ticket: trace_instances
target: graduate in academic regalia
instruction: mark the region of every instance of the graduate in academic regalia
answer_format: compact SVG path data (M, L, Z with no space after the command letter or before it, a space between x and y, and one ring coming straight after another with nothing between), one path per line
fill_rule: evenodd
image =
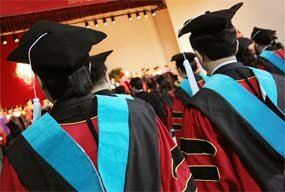
M143 100L146 101L147 101L147 97L148 93L144 90L143 81L142 79L138 77L135 77L130 80L130 84L132 92L132 94L133 96Z
M274 30L258 28L259 27L254 27L254 28L251 35L251 39L254 41L255 49L258 55L259 55L258 60L258 68L268 71L271 73L278 74L284 76L285 76L285 52L284 47L281 43L277 41L276 31Z
M90 74L91 80L93 84L93 87L91 91L93 93L98 94L98 92L102 92L107 94L110 95L112 94L112 88L110 83L109 82L109 77L107 74L107 67L105 64L106 61L109 55L113 53L113 50L109 50L90 57L90 64L91 62L90 68L91 72Z
M174 86L171 81L168 77L168 74L161 74L163 75L158 75L156 78L156 82L157 82L159 86L159 90L160 98L163 104L165 110L167 114L167 117L165 117L165 124L169 131L171 132L172 126L172 113L173 99L170 93L173 91L174 87Z
M281 110L285 113L285 96L284 98L285 90L285 52L284 47L281 43L277 41L276 30L265 29L254 27L251 37L254 43L255 51L258 54L256 67L263 70L267 71L271 73L276 83L278 91L278 95L283 95L283 97L278 97L278 105Z
M179 32L179 37L190 32L190 43L203 66L211 76L205 85L190 99L184 114L183 123L184 135L180 139L180 148L186 156L191 171L195 179L198 189L202 191L271 191L282 188L284 178L284 167L285 143L284 114L277 108L277 92L273 77L267 72L257 69L245 67L242 63L237 62L236 58L237 46L236 31L231 20L243 3L239 3L228 9L206 13L193 19L186 21L183 27Z
M239 37L241 38L237 38L238 42L239 42L239 46L237 54L236 53L237 61L238 61L242 63L246 66L253 67L257 67L257 56L255 52L254 45L253 41L251 39L243 37Z
M143 81L141 78L137 77L131 79L130 84L132 90L133 96L142 100L143 100L151 105L157 115L163 123L166 127L167 125L167 111L165 107L160 94L156 91L152 91L148 92L144 90ZM151 84L149 81L148 86L148 88L150 88L154 85L149 85L154 83L156 83L151 80Z
M187 102L193 95L191 88L188 81L185 68L183 64L185 58L190 62L191 67L198 85L200 88L204 85L207 78L206 76L202 76L197 73L196 74L197 68L197 64L195 60L196 55L194 53L188 52L183 54L184 53L179 53L173 56L171 59L172 62L175 62L177 70L179 75L182 80L179 87L178 87L173 91L170 94L172 97L173 102L172 107L172 112L170 117L171 125L174 131L174 136L175 136L178 143L179 143L179 139L183 131L182 123L183 121L183 117L184 111L186 106L185 105ZM186 55L184 59L184 54Z
M150 106L146 103L124 95L113 95L108 88L108 79L101 60L90 61L89 54L91 47L106 38L106 34L95 30L61 24L48 21L39 21L31 29L24 34L18 47L9 55L8 60L17 62L30 63L42 86L43 90L54 105L50 114L46 114L37 120L14 141L7 151L7 157L4 162L0 180L0 191L185 191L196 191L192 177L184 158L160 121L156 116ZM102 70L97 77L97 71Z

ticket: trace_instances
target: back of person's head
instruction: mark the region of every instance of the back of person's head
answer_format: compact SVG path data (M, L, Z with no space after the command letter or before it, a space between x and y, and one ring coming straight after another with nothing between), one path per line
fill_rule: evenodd
M166 75L167 73L167 78L171 81L169 82L175 83L173 82L178 81L178 75L175 74L171 72L167 72Z
M195 72L197 71L197 64L195 60L196 55L195 54L190 52L185 52L187 53L179 53L173 56L172 56L171 60L173 63L174 61L177 68L178 69L183 73L186 74L186 71L184 66L183 63L185 59L186 56L186 58L190 63L191 67L194 73Z
M107 58L113 51L114 50L110 50L90 57L91 67L91 74L90 74L92 82L94 85L99 84L105 79L107 71L107 68L105 62Z
M233 25L219 32L214 35L207 35L209 34L201 35L197 36L193 35L190 36L190 42L192 46L192 48L198 51L201 55L205 55L206 56L211 60L217 60L235 55L237 50L237 46L236 31Z
M50 21L40 21L35 24L25 33L21 39L18 47L8 56L7 60L18 62L31 64L32 69L39 79L44 91L50 99L55 100L64 99L72 97L80 97L88 94L92 88L92 83L89 74L89 52L94 44L97 44L106 38L106 34L95 30L58 23Z
M147 87L150 91L158 89L157 88L157 83L155 79L156 78L147 78L145 82L146 82Z
M166 93L172 90L173 88L173 87L170 81L165 77L160 80L162 81L159 81L160 91L164 93Z
M137 90L142 90L143 88L143 80L141 78L137 77L133 78L132 78L130 82L130 85L131 87L136 89Z
M255 67L257 63L257 60L254 54L249 48L253 43L249 38L245 38L241 37L242 38L238 38L239 46L238 53L236 54L237 60L247 66Z
M189 19L189 20L185 22L183 28L179 32L179 37L187 33L191 33L190 37L190 41L191 45L194 50L198 51L201 56L205 56L211 60L217 60L228 57L234 56L237 50L237 45L236 30L231 21L234 16L243 4L244 3L240 3L235 5L228 9L221 10L213 12L208 11L204 14L193 19Z

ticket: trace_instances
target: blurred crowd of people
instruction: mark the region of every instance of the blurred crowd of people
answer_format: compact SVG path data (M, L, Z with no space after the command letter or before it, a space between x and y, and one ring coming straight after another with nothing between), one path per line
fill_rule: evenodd
M6 109L7 108L1 108L0 111L0 142L3 148L4 148L5 144L8 144L10 140L14 138L27 128L32 124L33 116L33 104L32 99L28 99L26 100L26 104L25 106L21 106L21 105ZM45 112L50 112L52 107L52 103L47 99L44 99L41 101L42 105L42 114L47 113Z
M113 93L118 94L127 94L135 96L148 102L152 105L156 112L167 126L167 121L166 119L169 112L168 106L171 105L171 98L168 93L172 90L179 85L179 81L178 77L175 73L171 72L167 72L162 74L153 76L148 74L141 77L136 77L134 78L124 79L119 86L113 85ZM10 108L0 108L0 142L3 147L6 144L13 138L29 127L32 123L33 117L33 103L32 99L27 99L25 107L21 105ZM53 104L47 99L43 99L41 102L41 106L42 110L41 113L42 115L46 113L51 111Z

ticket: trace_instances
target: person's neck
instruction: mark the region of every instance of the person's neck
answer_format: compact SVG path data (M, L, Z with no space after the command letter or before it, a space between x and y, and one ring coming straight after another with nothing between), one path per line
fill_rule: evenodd
M235 62L233 61L237 61L236 56L231 56L229 57L223 58L218 60L212 61L204 62L207 67L207 70L208 74L212 74L217 67L219 67L219 66L232 61Z
M257 49L257 53L260 54L270 46L270 44L268 45L259 45Z
M94 93L104 90L111 90L111 86L110 83L106 82L102 83L100 83L95 85L91 91L93 93Z

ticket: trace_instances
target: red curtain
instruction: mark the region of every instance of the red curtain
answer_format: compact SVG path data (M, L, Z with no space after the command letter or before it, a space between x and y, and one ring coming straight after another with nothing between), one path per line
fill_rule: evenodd
M117 1L115 0L43 0L39 1L33 0L16 0L18 1L12 0L0 0L0 5L3 6L0 10L0 17L5 17L9 16L22 15L32 13L47 11L51 10L60 9L78 6L94 4L100 4L112 1Z
M1 52L0 57L1 61L0 66L0 103L3 108L9 108L14 107L17 105L25 105L25 101L30 98L34 97L32 84L30 85L26 84L23 80L17 77L16 72L16 63L12 62L8 62L6 59L10 52L18 46L18 44L13 41L11 36L7 36L8 44L4 45L3 46L1 42L0 48ZM41 99L45 97L37 83L36 86L37 93L39 98L41 98Z
M90 16L121 10L147 6L154 5L161 8L165 6L162 0L43 0L39 1L31 0L0 0L0 5L4 5L0 9L0 24L2 33L11 32L19 30L23 30L31 27L36 21L41 20L48 20L60 22L67 21L80 18L84 18Z

